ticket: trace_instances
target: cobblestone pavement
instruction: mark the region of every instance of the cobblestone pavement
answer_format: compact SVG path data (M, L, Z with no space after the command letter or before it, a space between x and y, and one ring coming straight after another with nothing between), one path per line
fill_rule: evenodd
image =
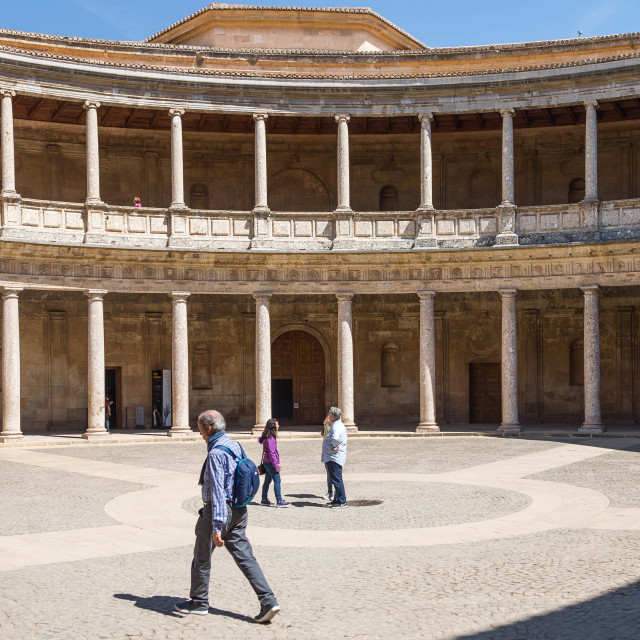
M251 506L249 535L257 557L283 609L269 626L250 622L258 607L252 592L224 548L215 551L209 615L194 618L173 613L173 604L187 596L198 490L196 484L205 443L183 443L15 449L0 452L0 640L12 640L268 638L410 638L449 640L636 640L640 635L640 518L639 499L640 439L593 440L587 443L454 437L404 440L381 438L351 441L346 470L348 499L381 499L383 504L337 511L319 508L326 485L319 461L320 440L282 441L283 493L295 506L287 510ZM259 446L246 442L245 449L256 460ZM314 534L332 543L306 542Z

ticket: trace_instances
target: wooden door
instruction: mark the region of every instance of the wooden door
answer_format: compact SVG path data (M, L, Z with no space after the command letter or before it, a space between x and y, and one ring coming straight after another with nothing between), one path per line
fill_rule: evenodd
M501 423L501 374L500 363L470 363L469 368L469 376L470 400L469 419L471 423Z
M325 381L324 360L324 352L318 340L308 333L303 331L290 331L278 337L272 346L272 379L277 380L284 380L291 379L293 386L293 424L321 424L324 417L324 385Z

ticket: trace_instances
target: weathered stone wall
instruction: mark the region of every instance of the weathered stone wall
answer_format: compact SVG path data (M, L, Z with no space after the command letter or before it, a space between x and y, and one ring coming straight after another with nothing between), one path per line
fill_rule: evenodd
M23 197L84 203L86 193L85 127L16 121L16 188ZM168 207L171 197L169 132L100 128L100 175L102 200L113 205L131 205L136 194L147 207ZM253 206L253 135L184 133L185 199L194 209L250 210ZM420 202L419 173L419 135L350 136L351 174L351 204L356 211L415 210ZM269 205L275 211L331 211L337 207L336 164L336 138L332 136L284 136L267 134ZM501 138L499 130L478 133L434 134L434 205L440 209L495 207L501 201ZM515 202L521 206L569 202L571 182L584 177L584 126L515 130ZM634 121L599 125L599 185L601 201L639 197L638 154L640 122ZM384 187L392 187L398 195L380 199Z
M26 291L20 295L21 385L23 432L46 429L81 429L86 426L87 396L87 299L80 293L49 293ZM518 297L519 414L522 423L582 422L584 386L579 385L583 328L583 298L578 288L555 291L520 291ZM354 298L355 415L357 424L417 424L419 408L418 367L419 301L407 295L359 295ZM200 410L214 406L223 412L231 425L252 426L255 416L255 302L248 296L193 296L189 299L190 419L192 426ZM436 390L438 421L463 424L469 421L469 364L500 362L500 298L496 292L436 295ZM120 425L135 426L135 406L144 406L147 427L151 425L151 370L171 368L171 304L169 296L153 295L138 296L112 293L105 296L105 367L121 367ZM640 368L638 287L604 288L601 299L602 412L607 421L625 422L640 419L640 412L633 398L639 388L633 372ZM325 352L325 405L337 404L337 304L333 296L312 296L274 296L271 305L271 340L290 330L303 330L316 337ZM572 384L571 358L572 344L576 350L573 366L578 365L578 384Z

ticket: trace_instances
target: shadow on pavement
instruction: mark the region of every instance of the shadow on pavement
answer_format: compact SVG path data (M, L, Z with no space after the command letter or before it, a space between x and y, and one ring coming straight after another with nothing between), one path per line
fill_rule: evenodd
M184 602L185 598L179 598L171 596L165 596L159 595L147 597L142 597L131 594L116 593L114 597L121 600L125 600L133 602L136 607L155 612L172 617L179 618L186 617L175 610L176 604ZM209 607L209 613L234 619L254 623L256 622L250 617L245 615L218 609L213 607Z
M640 635L640 581L638 581L577 604L481 632L458 636L455 640L513 640L517 639L536 640L636 640Z

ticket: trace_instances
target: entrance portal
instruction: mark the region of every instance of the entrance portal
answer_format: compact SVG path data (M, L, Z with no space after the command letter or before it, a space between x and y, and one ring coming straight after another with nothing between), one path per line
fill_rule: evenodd
M324 417L325 361L323 349L317 339L307 332L294 330L284 333L276 339L272 346L272 405L275 418L285 424L314 424L321 425Z
M121 367L110 367L105 369L105 397L108 397L110 402L111 414L109 418L110 429L119 428L123 428L121 413Z
M501 423L501 376L500 363L469 363L469 396L470 400L469 419L471 423Z

